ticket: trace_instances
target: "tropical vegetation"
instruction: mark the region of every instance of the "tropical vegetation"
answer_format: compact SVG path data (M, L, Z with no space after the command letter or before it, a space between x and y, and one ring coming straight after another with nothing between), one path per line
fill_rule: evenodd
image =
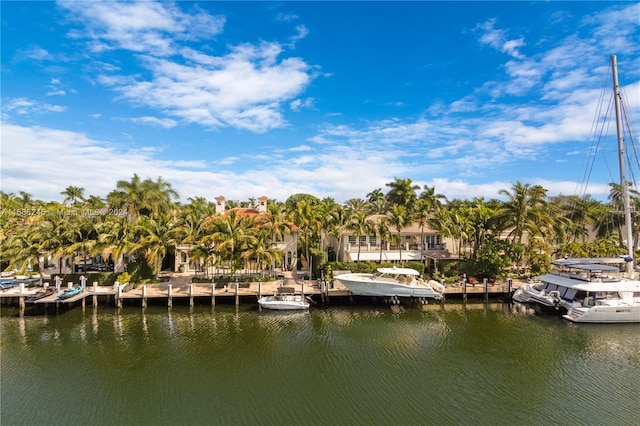
M62 259L75 258L84 259L99 255L106 259L128 258L129 264L127 271L133 280L157 276L163 269L172 268L177 246L188 247L190 259L197 262L202 271L224 266L233 274L239 271L262 273L283 262L283 254L275 246L287 233L296 232L298 239L298 265L317 277L328 271L327 266L343 248L339 236L348 231L355 237L374 236L401 250L402 246L397 243L400 232L412 224L417 224L421 230L432 229L455 242L455 252L460 254L469 273L491 277L503 277L508 273L533 274L542 272L548 267L551 258L573 256L612 256L624 254L621 185L611 184L611 195L605 203L588 196L549 197L544 187L518 182L500 192L503 200L482 198L449 200L429 185L421 188L409 179L394 178L386 192L381 188L374 189L362 199L358 198L339 203L331 198L320 199L310 194L293 194L283 202L268 200L266 214L250 216L237 213L231 207L253 207L255 200L239 203L228 203L229 214L215 215L215 206L203 197L190 198L183 204L171 184L160 177L142 179L135 173L131 179L118 181L115 188L103 198L95 195L86 196L84 188L72 185L61 191L63 202L35 200L29 193L12 194L0 191L0 262L3 270L43 272L45 262L53 262L61 268ZM635 211L640 211L640 194L631 191ZM633 233L636 244L640 231L640 221L634 217ZM332 236L337 246L328 244Z

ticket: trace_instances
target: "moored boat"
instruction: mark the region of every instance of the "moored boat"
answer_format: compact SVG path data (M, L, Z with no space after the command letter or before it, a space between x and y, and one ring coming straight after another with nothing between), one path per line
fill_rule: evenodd
M83 289L81 286L77 285L73 287L66 290L58 296L58 299L67 299L79 294Z
M55 288L53 287L47 287L47 288L39 290L33 295L26 300L30 302L36 302L34 301L39 300L45 297L53 295L55 292Z
M258 299L258 304L265 309L278 310L304 310L309 309L310 305L309 301L302 295L296 294L276 293L271 296L264 296Z
M391 268L378 268L376 274L364 273L352 273L339 275L334 278L343 283L354 295L371 296L400 297L423 298L432 298L440 301L444 296L444 286L436 281L432 280L428 282L422 280L418 271L410 268L401 268L393 267Z
M553 262L554 268L550 273L537 277L535 283L526 284L517 289L513 296L513 300L523 303L535 304L541 308L549 308L556 311L566 319L575 322L613 323L640 322L640 281L622 277L618 267L599 263L625 264L628 259L621 258L583 258L563 259Z

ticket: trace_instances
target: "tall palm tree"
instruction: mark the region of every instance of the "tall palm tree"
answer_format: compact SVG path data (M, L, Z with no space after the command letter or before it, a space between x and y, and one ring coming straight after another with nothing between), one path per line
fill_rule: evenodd
M72 204L76 204L77 201L85 201L84 194L84 188L75 186L68 186L65 190L60 193L61 195L65 195L64 201L62 202L66 204L69 200Z
M399 245L399 257L401 263L402 261L402 248L401 231L406 227L411 224L412 218L405 205L394 205L391 210L388 214L388 223L396 229Z
M380 187L379 189L375 189L366 195L367 197L367 202L370 203L374 203L380 200L385 200L385 195Z
M252 233L253 224L252 219L248 216L238 216L237 210L230 210L228 215L216 216L207 220L212 226L213 233L203 237L201 241L206 244L212 243L215 251L221 261L228 261L231 269L231 273L234 274L239 264L241 251L240 250L245 243L253 237Z
M146 215L152 218L155 218L162 214L166 214L170 212L173 206L173 199L178 197L177 191L173 190L171 184L159 177L154 181L150 179L143 180L135 173L130 181L121 180L116 183L116 189L107 195L107 200L110 207L126 209L129 220L134 221L141 215Z
M254 235L255 238L248 240L247 246L241 255L244 259L254 259L256 263L260 268L260 274L264 273L265 266L272 267L276 264L282 262L283 258L283 253L276 248L268 230L262 229L257 229Z
M428 225L429 221L432 216L432 205L424 199L419 199L416 203L414 211L414 218L418 224L421 230L420 245L422 250L426 249L425 245L424 232L424 228Z
M504 203L500 213L498 215L503 230L509 230L508 238L513 242L520 244L525 233L531 238L542 233L545 226L551 226L553 223L553 218L547 214L546 208L547 202L545 198L547 190L539 185L531 186L517 181L510 190L500 190L499 193L508 197L508 200Z
M133 251L142 254L146 260L148 265L153 269L154 276L157 278L160 272L163 260L167 253L169 248L175 247L177 243L175 237L176 233L172 228L170 221L169 216L165 214L153 218L145 216L139 217L134 226L133 231L136 236L136 243L133 247Z
M428 185L424 185L423 190L420 194L419 199L427 202L434 210L442 207L443 203L447 202L446 196L435 192L435 187L429 187Z
M188 253L191 259L198 261L201 266L209 265L213 252L213 245L210 243L203 243L202 239L206 236L209 231L205 220L215 214L215 207L203 197L188 198L189 203L182 208L175 227L175 237L180 243L189 245Z
M358 243L358 248L357 261L360 261L361 246L360 241L360 237L367 236L371 229L371 224L368 220L366 213L362 211L359 211L354 213L348 226L348 229L352 231L353 235Z
M406 179L394 178L394 181L386 184L390 189L386 196L387 200L392 204L405 206L406 209L410 211L413 209L415 201L417 197L416 191L420 189L420 185L415 185L411 179Z
M301 230L303 237L305 249L305 257L303 260L303 265L309 272L311 267L310 250L311 240L314 230L318 229L318 224L317 226L318 219L315 214L315 212L311 205L307 201L303 200L296 203L296 209L291 214L292 222Z
M352 213L350 210L339 205L338 204L332 212L328 224L328 233L338 240L338 247L337 252L338 260L342 259L341 255L342 253L342 237L350 222Z
M383 248L385 244L388 240L390 236L389 227L387 217L380 217L378 221L374 224L373 229L374 234L380 241L379 249L380 253L379 263L382 263Z
M360 212L364 212L368 203L364 200L359 198L353 198L348 200L344 203L345 207L355 213Z

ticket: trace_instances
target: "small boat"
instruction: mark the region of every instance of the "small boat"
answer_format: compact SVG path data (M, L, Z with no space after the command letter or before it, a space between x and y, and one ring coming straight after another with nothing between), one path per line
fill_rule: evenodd
M58 299L67 299L72 297L78 294L83 290L81 286L77 285L73 287L66 290L58 296Z
M427 282L421 279L419 271L409 268L401 268L394 267L390 268L378 268L376 274L366 273L354 273L338 275L336 279L345 285L354 295L373 296L404 297L443 299L445 289L443 285L434 280Z
M15 286L16 285L13 278L9 278L7 279L0 279L0 290L4 290L3 291L11 288Z
M271 296L264 296L258 299L258 304L265 309L278 310L305 310L310 308L310 304L307 298L299 294L293 294L293 292L283 291L279 289L280 291Z
M39 300L45 297L53 295L55 292L55 288L53 287L47 287L46 289L42 289L37 291L34 295L28 298L27 301L32 302L36 302L34 301Z

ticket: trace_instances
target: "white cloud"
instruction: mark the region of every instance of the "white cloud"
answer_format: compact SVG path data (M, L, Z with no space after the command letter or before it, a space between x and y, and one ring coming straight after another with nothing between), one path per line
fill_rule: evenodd
M495 19L491 19L477 26L476 30L481 33L480 40L481 44L486 44L503 53L505 53L514 58L523 59L523 56L518 49L526 45L523 38L513 39L507 39L507 31L495 28L496 21Z
M3 104L2 107L4 116L9 112L19 115L28 116L35 114L42 114L52 112L56 113L66 111L67 107L63 106L46 103L41 103L37 101L26 98L15 98L3 100Z
M141 117L131 118L127 120L140 124L147 124L164 128L171 128L175 127L178 123L174 120L165 118L160 118L148 116L144 116L146 117Z
M116 67L104 68L96 80L120 93L120 99L144 106L174 117L209 128L234 127L260 133L288 125L281 111L283 104L299 95L314 78L311 67L300 58L283 56L283 45L275 42L246 43L228 47L229 52L221 55L212 55L180 43L217 35L223 30L225 17L210 15L198 8L190 14L178 9L186 3L126 2L64 2L64 6L84 25L84 32L74 31L75 38L89 38L95 52L111 49L123 49L138 54L135 58L148 73L127 75ZM305 26L299 25L292 40L299 40L309 34ZM312 101L308 99L293 106L308 107Z
M306 109L313 108L315 100L314 98L310 98L301 99L297 99L293 100L290 104L290 109L297 112L301 110L302 109Z
M164 56L173 54L175 50L173 39L196 40L214 36L222 31L225 21L224 17L210 15L198 8L193 14L183 13L174 3L146 2L85 2L69 1L59 3L71 12L74 18L85 24L85 33L77 36L89 37L93 51L99 51L110 49L124 49L136 52L145 52Z
M199 54L191 58L198 60L198 64L181 64L164 59L146 57L145 65L153 74L152 79L136 81L133 77L117 76L101 76L100 82L110 85L126 99L203 126L212 128L230 126L261 133L274 128L283 127L286 123L280 111L281 103L298 95L311 82L310 67L299 58L277 59L282 49L277 43L262 43L256 46L247 44L233 47L231 53L221 58Z

